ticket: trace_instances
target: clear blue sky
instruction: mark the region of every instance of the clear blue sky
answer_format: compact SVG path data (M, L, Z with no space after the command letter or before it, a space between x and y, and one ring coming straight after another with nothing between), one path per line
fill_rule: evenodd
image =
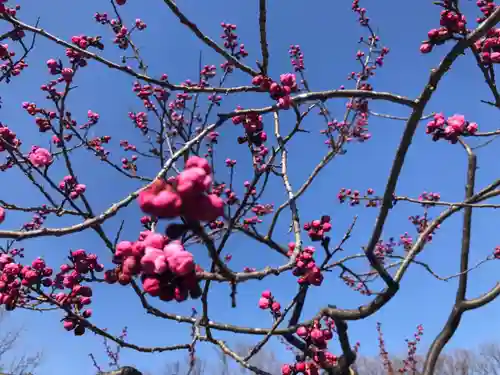
M287 50L291 44L300 44L304 53L309 81L314 90L332 89L344 84L348 87L347 74L359 67L354 59L361 30L347 0L312 2L270 2L268 15L271 76L291 71ZM368 143L350 145L346 155L332 162L313 188L300 199L301 220L308 221L325 214L332 215L333 243L339 240L355 214L361 214L353 236L345 250L357 254L366 243L373 227L376 211L339 205L335 196L342 186L363 190L371 187L381 194L405 123L371 117L369 127L373 137ZM430 1L404 2L387 0L383 3L365 0L361 4L366 7L384 43L391 51L372 83L375 89L415 97L423 87L430 71L451 47L447 45L424 57L417 51L428 30L439 23L439 10ZM427 347L445 322L454 298L455 282L441 283L417 267L404 277L399 295L373 318L350 324L351 341L361 341L361 354L374 355L377 351L375 322L382 321L389 349L397 353L405 350L404 339L411 336L420 322L426 327L421 347ZM219 65L223 60L202 45L170 12L161 0L147 1L130 0L121 12L128 24L139 17L149 25L145 32L135 34L135 41L154 74L167 73L173 83L198 78L198 53L203 50L203 63ZM140 146L142 142L127 116L127 112L143 110L131 90L133 79L93 62L76 77L77 88L69 99L70 111L82 123L89 109L101 114L100 124L94 128L95 135L112 135L111 156L118 163L123 154L118 145L120 139L127 139ZM62 329L61 312L43 313L17 311L0 328L0 334L13 327L24 327L25 333L14 356L42 349L46 352L38 375L60 374L85 375L93 372L87 353L93 352L104 361L101 339L90 334L77 338ZM427 136L422 122L411 147L397 189L397 194L417 197L423 190L439 192L446 201L459 201L464 193L465 156L460 147L441 142L435 143ZM117 334L123 326L129 326L129 339L138 345L149 346L189 342L189 326L152 318L142 310L136 297L126 287L104 285L95 287L93 322ZM32 144L48 146L50 136L38 132L33 120L20 106L23 101L35 101L40 107L47 103L38 87L50 78L44 62L50 58L64 58L64 49L39 37L35 50L28 58L29 68L9 85L0 85L3 104L0 119L18 133L27 152ZM101 1L70 2L59 0L33 2L21 0L20 19L32 24L40 16L40 26L66 40L77 34L102 35L106 48L102 55L119 62L119 53L112 44L110 32L92 20L95 11L111 13L110 3ZM469 55L459 59L449 74L444 78L426 112L443 111L446 115L463 114L485 131L497 129L498 114L478 100L490 98L474 61ZM259 57L257 1L236 2L183 0L177 4L208 35L219 41L221 21L238 24L238 34L250 54L246 61L252 66ZM238 310L230 309L229 287L216 285L211 298L211 319L252 326L271 326L270 316L256 307L260 291L269 288L285 306L296 293L297 286L293 276L244 283L238 290ZM74 155L75 166L97 213L140 186L98 162L91 154L82 150ZM63 261L69 249L84 248L98 254L107 266L111 266L108 252L93 232L88 231L57 239L39 239L23 242L28 260L42 254L50 264L57 266ZM297 188L327 151L319 131L324 125L321 117L314 115L304 123L310 134L301 134L290 156L292 185ZM420 259L431 262L440 275L457 273L461 216L457 215L445 223ZM495 302L479 311L467 313L449 347L471 347L494 337L500 326L497 316L499 305ZM327 303L352 308L366 300L349 289L332 273L321 288L312 288L303 317L309 317ZM243 181L249 177L249 158L245 147L236 145L235 139L242 129L226 124L216 153L220 176L224 174L223 162L227 156L238 160L235 178L240 194ZM231 266L235 269L281 264L282 260L261 246L236 237L227 244L233 256ZM471 264L483 258L497 245L495 216L491 210L474 213ZM0 197L12 203L42 204L41 198L17 171L8 171L0 185ZM145 371L158 371L167 362L178 358L179 354L139 354L124 349L123 364L133 364ZM421 211L416 207L401 203L392 213L384 232L384 239L413 231L407 217ZM490 263L471 275L469 296L474 297L492 287L497 279L496 264ZM127 220L122 239L135 240L138 232L138 209L135 204L104 226L113 237L122 218ZM482 187L498 175L494 145L479 152L478 187ZM245 106L270 104L270 99L244 95L224 100L223 111L231 111L238 103ZM279 204L285 199L280 180L276 180L262 202ZM409 112L399 106L376 102L371 105L373 111L403 116ZM159 304L165 311L184 313L201 304L194 302ZM29 219L28 215L9 214L1 229L14 229ZM273 339L271 346L282 361L292 361L291 355ZM345 100L328 102L333 116L341 118ZM228 80L228 85L250 84L247 76L237 73ZM473 2L462 2L471 22L479 13ZM210 264L203 249L193 249L197 260L204 266ZM284 221L277 239L285 243L291 240ZM142 162L139 172L152 175L156 166ZM46 222L51 227L67 225L71 220L51 219ZM56 181L64 176L63 168L57 166L51 170ZM289 128L293 125L288 114L283 117L283 128ZM200 347L201 355L212 355L212 348ZM231 341L256 339L241 337Z

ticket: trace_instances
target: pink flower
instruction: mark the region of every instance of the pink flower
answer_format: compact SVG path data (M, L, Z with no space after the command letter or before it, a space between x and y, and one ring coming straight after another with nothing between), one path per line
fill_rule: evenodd
M145 255L141 259L141 264L144 274L162 274L168 269L168 265L166 260L165 253L161 250L151 247L147 247L145 250Z
M183 215L192 220L208 221L207 222L213 221L224 214L224 201L219 197L214 194L210 194L208 195L202 195L195 198L192 198L183 205Z
M212 183L212 179L210 175L208 175L204 169L196 167L183 170L177 178L177 191L181 197L185 198L194 196L199 195L207 191L210 187Z
M32 263L32 267L36 270L43 270L46 266L46 264L44 260L40 258L36 258Z
M145 247L153 247L159 249L163 249L163 248L166 244L166 238L162 234L146 231L146 236L142 241Z
M52 155L51 154L47 149L41 148L37 146L33 146L32 150L29 154L28 157L31 163L36 167L45 167L50 165L53 161Z
M136 259L135 257L130 256L125 259L122 264L122 269L124 273L131 275L137 274L138 273L140 269L140 265Z
M146 277L143 281L142 283L144 291L152 296L159 296L161 288L160 287L160 283L159 279L150 277Z
M175 241L165 246L164 251L168 264L171 270L176 274L180 276L184 276L194 271L195 266L194 263L194 258L192 254L184 249L181 243L177 241Z
M124 256L131 256L133 251L133 245L131 242L127 241L122 241L117 244L115 252L115 255L119 257Z
M291 73L287 73L285 74L281 74L280 76L280 80L283 85L289 87L292 91L296 90L297 86L296 82L296 78L295 74Z
M160 218L172 218L179 216L182 202L181 198L179 196L167 182L163 180L156 180L152 185L140 193L138 199L139 205L142 211L150 215L156 216Z
M209 164L208 160L205 159L197 156L191 156L187 161L185 165L185 169L196 168L202 168L206 173L207 174L211 174L211 168Z
M453 131L461 133L465 130L466 121L464 116L462 115L456 115L449 117L447 121L448 125L449 126L453 128Z
M0 207L0 225L5 219L6 213L4 208Z

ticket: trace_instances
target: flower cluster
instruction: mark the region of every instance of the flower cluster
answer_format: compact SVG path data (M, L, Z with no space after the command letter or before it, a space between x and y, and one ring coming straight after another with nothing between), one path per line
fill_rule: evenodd
M41 228L46 219L48 215L48 212L42 209L38 213L34 214L31 221L23 224L23 229L27 231L36 230Z
M36 167L46 167L53 163L53 159L51 153L46 149L45 148L41 148L37 146L32 146L32 149L28 156L28 158L32 164Z
M441 197L439 193L427 192L424 191L419 197L418 199L421 201L434 202L439 202L441 198ZM429 203L428 206L432 205L432 203ZM422 204L425 206L428 204Z
M295 72L301 72L305 70L304 61L304 56L299 45L291 45L289 51L289 55L291 59L291 63L294 68Z
M320 220L313 220L312 222L304 224L304 230L308 231L308 237L313 241L320 241L324 239L324 235L331 230L332 226L330 222L331 220L330 216L326 215L323 215Z
M489 65L493 63L500 63L500 28L493 28L488 31L485 37L478 40L474 45L474 49L479 53L481 60L485 65ZM477 23L481 23L494 12L497 6L493 0L478 0L476 3L483 15L484 16L477 19Z
M21 142L17 137L16 133L9 129L7 126L0 123L0 152L2 152L9 148L9 147L14 148L18 148L21 144Z
M140 82L134 82L133 86L132 91L136 93L137 97L143 101L143 104L146 109L154 109L155 107L152 101L152 99L163 101L169 97L169 93L163 88L159 86L156 87L148 84L142 86ZM169 107L171 110L175 108L175 104L180 102L176 101L176 102L169 103ZM185 94L179 94L184 102L188 97L184 96L181 96ZM142 117L146 116L141 112L139 115ZM134 120L134 119L129 113L129 117ZM142 129L139 125L138 127Z
M389 354L386 349L384 336L381 327L381 323L377 321L376 328L378 333L379 349L379 354L380 356L385 369L388 371L386 372L390 374L394 373L391 358L390 360Z
M63 68L63 65L61 61L58 61L54 59L49 59L46 63L47 66L51 75L56 75L60 74L61 76L56 81L61 82L65 81L67 83L71 83L73 78L74 72L75 71L71 68Z
M262 116L255 113L247 113L240 115L236 115L231 118L234 125L242 124L245 130L245 136L240 136L237 140L240 145L246 143L250 146L253 158L253 162L256 167L263 162L265 156L269 154L269 149L262 144L267 141L267 135L263 128ZM236 110L242 110L242 107L238 106Z
M238 37L235 32L236 28L236 25L222 22L221 26L223 29L223 33L221 37L224 41L224 47L230 50L232 55L239 60L240 59L248 56L248 52L245 49L244 44L238 44Z
M323 327L321 321L317 320L310 326L300 326L295 333L304 340L305 340L309 348L312 344L313 349L312 359L308 361L304 360L298 361L293 364L286 364L282 366L282 375L289 375L301 374L312 375L318 375L321 368L335 366L337 363L337 357L326 350L328 341L330 341L333 337L334 324L332 320L329 319L324 322L325 326Z
M274 210L274 205L272 204L256 204L252 207L251 211L255 213L258 216L263 216L272 213Z
M279 316L281 313L280 311L281 307L280 303L276 301L272 294L269 290L265 290L267 291L262 292L261 297L259 300L258 304L260 309L265 310L269 309L275 316Z
M372 293L368 288L365 282L359 281L355 278L351 276L343 274L341 278L347 286L353 290L353 291L358 292L362 295L370 296Z
M422 233L427 229L431 220L428 216L426 212L423 216L417 215L409 216L410 221L416 228L417 233L421 234ZM434 233L434 229L427 237L425 240L428 242L432 241L432 240ZM440 227L439 225L435 228L437 229Z
M135 127L139 129L144 133L142 134L147 134L148 132L148 121L147 114L144 112L140 112L136 113L130 112L129 115L128 113L129 117L133 122Z
M59 184L59 188L65 192L65 194L69 195L70 199L76 199L82 195L86 190L86 185L82 184L79 184L75 178L69 175L64 177L62 181Z
M17 9L18 11L20 9L20 5L16 5L15 7L8 7L5 3L8 1L6 0L0 0L0 13L5 13L10 16L15 17L17 13Z
M280 74L280 83L274 82L271 78L261 75L255 76L252 80L252 84L259 87L264 91L269 92L272 99L277 101L278 107L284 109L289 109L293 102L290 96L291 92L296 92L298 88L295 74L290 73Z
M110 152L104 148L103 144L108 144L112 137L108 136L102 136L100 137L96 137L91 139L87 141L87 147L93 151L94 151L95 155L99 157L102 160L106 160Z
M320 269L316 264L313 258L313 255L315 251L315 248L310 246L305 247L299 252L295 261L295 267L293 271L294 276L298 277L298 284L320 286L323 280L323 276ZM289 249L288 256L292 256L296 247L295 243L291 242L288 245Z
M249 113L242 115L237 115L231 118L234 125L242 124L247 134L251 136L254 135L258 135L257 139L252 138L252 143L259 145L268 138L263 131L263 127L262 116L255 113ZM236 110L242 110L242 107L238 106ZM264 134L265 139L262 139L261 134Z
M213 188L212 189L212 193L220 197L224 194L226 197L225 203L229 205L233 205L237 203L238 203L238 198L235 192L228 187L225 183L220 183L222 184L214 184Z
M374 254L380 261L384 260L386 255L392 255L394 251L394 249L397 245L397 243L395 242L393 237L391 237L388 242L384 242L383 240L379 240L376 245L374 250Z
M52 285L52 281L50 278L53 272L52 268L47 267L44 261L39 258L32 262L31 266L23 266L15 262L13 256L3 253L0 257L0 305L5 305L6 309L13 310L19 302L20 305L23 301L21 294L21 287L30 287L38 285L42 285L48 287Z
M0 70L8 83L11 76L18 76L24 68L28 67L28 64L25 63L24 58L16 62L13 58L17 54L13 51L9 51L9 47L8 44L0 44ZM15 31L11 31L11 39L16 40ZM24 33L21 29L19 32ZM0 2L0 8L2 5Z
M423 53L427 53L431 52L434 46L443 44L447 41L453 39L456 34L464 35L466 32L466 19L464 15L459 12L454 5L452 0L444 0L442 4L439 4L445 8L441 11L440 18L440 28L431 29L428 33L428 40L423 42L420 47L420 51Z
M122 168L126 170L130 170L134 172L138 171L137 170L137 165L136 163L137 159L137 155L132 155L130 160L126 158L122 158L121 160L122 164Z
M41 108L37 108L36 103L23 102L22 107L32 116L39 114L43 116L41 117L35 116L35 122L38 127L39 132L45 132L51 129L51 120L54 120L58 115L53 111L48 111ZM47 91L51 97L55 99L62 96L62 93L57 92L55 88L57 81L51 81L50 83L41 87L42 91Z
M121 140L120 142L120 146L126 151L137 151L137 150L136 146L129 143L129 141L125 140Z
M349 200L349 205L354 206L359 205L361 200L366 200L366 207L377 207L380 203L380 198L373 197L374 191L373 189L369 188L364 196L361 196L360 191L356 190L341 188L337 196L340 203L345 203L348 198Z
M475 134L478 129L478 125L475 123L466 121L464 116L456 114L446 119L442 113L439 113L434 116L433 120L428 123L426 129L426 133L432 135L434 141L441 139L445 139L454 144L458 141L458 136L470 136Z
M88 110L87 114L88 120L87 122L79 127L81 129L87 129L97 124L100 118L100 115L90 110Z
M142 284L145 292L164 301L174 300L181 302L187 299L188 295L194 299L202 295L195 273L195 265L193 255L185 249L180 241L171 241L163 235L149 231L142 231L137 242L123 241L117 244L114 260L118 265L115 269L106 271L105 280L109 283L118 282L123 285L128 285L134 276L141 276Z
M139 195L138 200L141 210L145 213L161 218L173 218L181 215L191 220L207 221L210 222L223 215L224 204L223 200L214 194L206 194L212 185L211 168L207 160L196 156L192 156L187 161L185 165L185 169L176 177L167 182L164 180L157 180L150 186L144 190Z
M104 50L104 45L100 41L100 37L91 37L84 35L77 36L73 36L71 39L73 44L74 44L80 48L85 50L90 47L94 47L100 50ZM86 56L72 48L66 48L66 55L69 59L70 63L75 64L81 67L87 66L87 62L84 57Z
M53 135L52 138L52 142L55 146L60 148L63 147L63 143L61 139L57 135ZM63 140L66 141L70 141L72 138L72 134L66 134L63 136Z
M92 288L80 285L85 279L85 275L102 271L104 267L97 262L97 256L81 249L72 252L68 258L72 264L62 264L60 270L52 279L53 272L52 268L48 267L43 259L39 258L35 259L30 266L23 266L15 262L13 256L18 255L23 256L20 252L0 255L0 305L5 305L6 309L11 310L17 306L21 306L28 301L28 295L31 289L39 289L43 287L51 287L54 291L47 297L64 307L80 313L85 318L91 317L92 311L88 309L83 309L91 303ZM75 335L82 335L85 330L83 324L77 322L75 316L64 318L64 327L68 330L72 330L81 325L81 327L75 331ZM71 290L67 293L63 292L55 293L56 289L62 290L66 288Z
M400 235L400 237L399 244L407 251L408 251L412 248L413 244L413 239L406 231L404 234Z
M402 374L407 373L417 373L417 363L418 359L416 357L417 350L417 346L420 341L423 334L423 327L421 324L417 326L417 331L414 335L414 340L410 340L406 339L408 349L407 354L407 358L403 360L403 366L397 371Z

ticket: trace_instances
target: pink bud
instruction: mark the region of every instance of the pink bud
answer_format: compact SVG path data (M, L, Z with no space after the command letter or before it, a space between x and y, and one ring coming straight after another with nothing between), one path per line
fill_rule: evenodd
M66 320L67 321L64 321L63 325L64 329L68 330L69 331L73 330L75 327L75 323L74 321L70 321Z
M306 327L302 326L301 326L296 330L297 335L303 338L307 337L308 335L308 329Z
M187 161L185 165L185 169L196 168L200 168L204 170L207 175L211 175L211 168L209 163L206 159L196 156L191 156Z
M168 269L168 265L163 251L152 247L147 247L145 250L145 254L141 260L141 264L144 274L161 274Z
M159 249L163 249L166 243L166 238L162 234L156 233L152 233L152 232L147 235L147 236L142 242L146 247L148 246L153 247Z
M333 334L331 330L327 329L326 329L322 331L324 332L323 333L325 340L331 340L333 338Z
M270 306L270 300L262 297L261 299L260 297L258 304L261 309L268 309Z
M311 331L311 336L312 340L318 344L324 343L325 337L324 339L323 331L319 329L315 328Z
M300 373L301 371L302 373L306 371L306 366L305 362L297 362L295 365L295 367L296 371Z
M44 269L46 265L44 260L40 258L38 258L32 262L32 267L36 270L42 270Z
M207 195L201 195L197 197L189 199L184 202L183 209L183 215L187 217L192 220L196 220L205 221L209 222L214 220L223 215L224 211L224 201L219 197L214 194Z
M426 54L431 52L433 48L433 45L429 43L423 43L420 47L420 52Z
M191 169L186 169L178 175L177 180L177 191L181 197L186 197L184 198L195 196L205 192L209 189L212 183L212 178L208 175L204 169L196 167L189 168Z
M286 364L284 364L281 369L282 373L282 375L291 375L292 373L292 369L290 365Z
M133 244L131 242L127 241L122 241L118 243L116 247L115 255L119 257L125 256L125 257L133 255L132 254L132 248Z
M142 284L145 292L151 295L152 296L159 296L161 288L160 287L160 283L159 279L148 277L143 280Z
M261 296L264 298L269 299L272 297L272 293L268 290L264 290L266 291L262 292Z

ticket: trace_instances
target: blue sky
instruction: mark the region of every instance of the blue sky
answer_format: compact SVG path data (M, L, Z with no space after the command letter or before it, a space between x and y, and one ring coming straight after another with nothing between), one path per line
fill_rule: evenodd
M355 57L358 39L365 32L358 26L349 1L303 3L278 1L269 4L268 23L271 77L292 71L287 52L290 44L300 44L304 53L309 83L316 91L353 85L346 81L347 74L358 67ZM341 186L363 190L371 187L381 194L405 123L372 117L370 121L371 140L363 144L351 144L346 155L334 160L299 202L303 223L329 213L332 218L334 243L338 242L356 214L360 215L353 237L346 247L346 254L357 253L368 240L377 211L340 205L335 198ZM429 29L438 26L439 10L430 1L406 2L387 0L383 3L364 0L370 16L385 45L392 50L372 83L375 89L415 97L423 88L431 69L451 47L446 45L423 57L417 49ZM444 323L452 305L456 283L437 281L421 269L413 267L404 278L400 293L374 317L350 324L349 331L353 342L360 341L362 355L377 354L376 321L383 322L388 349L397 354L405 351L404 339L411 336L419 323L424 325L423 349L429 345ZM203 63L219 65L223 60L199 42L170 12L161 0L146 2L129 0L121 14L129 25L138 17L148 24L147 30L133 37L150 69L157 76L167 72L172 83L198 78L198 54L203 50ZM77 88L69 98L68 105L75 118L83 122L89 109L100 114L102 120L94 129L95 135L111 135L113 139L109 149L115 162L125 155L118 146L119 140L126 139L140 146L142 141L127 116L128 111L142 111L141 104L131 90L133 79L92 62L76 77ZM16 310L0 328L0 335L11 328L23 327L25 334L13 356L44 349L44 358L38 375L70 372L75 375L92 373L90 351L105 363L100 339L91 334L76 338L62 328L60 312L40 313ZM439 192L445 201L458 201L463 197L466 157L461 148L442 142L435 143L427 136L422 122L409 151L397 190L397 194L417 197L423 190ZM123 326L129 326L129 340L144 347L189 342L189 326L147 316L130 290L119 286L95 285L92 322L117 334ZM38 87L50 79L44 62L50 58L63 58L65 50L40 37L28 60L29 68L9 85L0 85L3 103L0 120L18 133L27 152L31 145L49 146L50 136L38 132L33 120L20 106L23 101L35 101L39 106L48 105ZM21 0L20 20L33 24L40 16L40 27L66 40L78 34L102 35L106 48L102 55L119 63L120 52L112 44L112 36L107 29L93 21L94 12L112 12L110 3L96 0L69 3L61 0L34 2ZM484 131L497 129L498 114L479 100L490 98L480 72L471 55L459 59L449 74L443 79L426 112L462 113ZM217 41L221 33L220 22L237 23L239 36L250 54L246 61L251 66L260 56L258 37L258 1L240 2L182 0L177 5L207 34ZM270 316L256 307L261 290L270 289L284 306L296 294L297 286L292 275L243 284L238 290L238 309L230 309L228 285L215 285L210 301L210 316L212 320L252 326L271 326ZM98 162L92 154L82 150L74 154L74 164L81 181L88 186L87 195L97 213L141 186ZM50 264L57 266L63 261L69 249L83 248L98 254L107 266L111 266L107 250L92 231L56 239L42 238L23 242L28 260L42 254ZM319 131L325 126L321 118L314 113L304 124L311 134L302 134L292 145L290 157L292 187L298 188L327 150ZM419 259L430 262L440 275L457 273L461 216L456 215L445 223ZM496 317L499 305L495 301L479 311L469 312L448 347L472 347L493 338L500 325ZM350 308L367 301L348 288L332 273L321 288L311 288L303 317L309 318L322 306L329 304ZM228 124L221 131L220 143L216 151L219 177L224 178L223 162L228 157L238 160L234 183L241 195L243 182L250 177L249 154L235 142L242 129ZM234 257L230 264L235 269L279 264L284 261L262 246L235 235L226 246ZM482 259L497 245L495 216L492 209L474 212L471 264ZM0 197L12 203L43 204L42 199L16 170L12 170L3 176L6 183L0 184ZM397 237L406 231L414 233L407 216L422 213L417 207L401 203L392 211L382 238ZM123 364L133 364L145 371L158 372L165 363L179 358L179 353L147 355L123 350ZM126 221L122 239L134 240L138 233L139 209L133 204L104 226L112 238L122 219ZM498 176L494 144L479 151L478 187L482 187ZM497 279L494 262L471 274L469 296L474 297L492 287ZM225 100L221 111L229 111L239 104L249 107L271 103L265 95L243 94ZM274 180L261 202L280 204L286 198L280 180ZM407 109L391 104L378 102L371 105L373 111L401 116L408 115ZM156 304L167 312L187 313L201 303L194 301L181 304ZM1 229L15 229L30 217L10 212ZM277 240L285 244L293 238L287 232L286 212L276 232ZM327 103L331 113L338 118L343 116L345 99ZM293 358L275 339L269 344L283 362ZM237 72L227 81L232 86L249 84L249 77ZM473 2L464 2L463 8L471 21L479 14ZM234 342L254 342L256 337L232 337L221 333L218 337ZM203 248L193 248L196 259L206 267L209 263ZM153 175L159 166L141 162L139 173ZM47 226L56 227L72 224L71 219L48 219ZM65 175L60 161L52 169L52 175L57 181ZM293 118L288 113L281 116L283 129L291 129ZM200 345L200 356L214 355L212 349ZM265 117L265 126L271 125L271 117ZM358 269L367 266L359 261Z

